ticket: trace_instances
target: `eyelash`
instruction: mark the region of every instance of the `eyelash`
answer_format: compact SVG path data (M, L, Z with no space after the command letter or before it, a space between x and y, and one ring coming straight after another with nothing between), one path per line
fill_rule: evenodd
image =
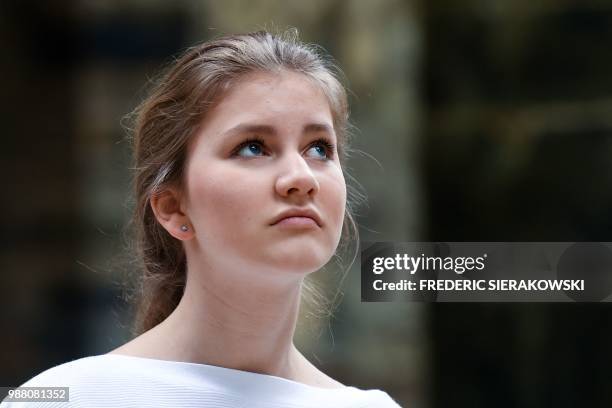
M323 160L329 160L333 159L335 151L335 147L328 139L320 138L314 141L309 145L309 149L310 148L318 144L323 145L325 148L327 157ZM251 144L258 144L265 148L266 146L264 140L259 137L253 137L247 139L238 145L232 152L232 156L236 156L240 150L247 146Z

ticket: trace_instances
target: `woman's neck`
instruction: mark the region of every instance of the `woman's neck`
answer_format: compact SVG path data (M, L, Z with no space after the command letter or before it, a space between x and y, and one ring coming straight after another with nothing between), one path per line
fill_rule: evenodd
M199 270L191 265L184 294L178 306L163 322L130 342L110 352L116 354L125 354L148 358L206 364L271 375L319 387L330 388L342 387L342 384L325 375L309 362L294 346L293 340L299 309L302 281L302 277L274 276L263 271L231 270L224 268L214 268Z
M225 286L210 282L207 284L194 279L188 285L181 301L174 311L157 329L158 335L166 339L165 344L168 352L175 353L178 360L196 362L285 377L291 376L299 360L293 343L293 339L299 308L301 281L289 287L264 293L262 288L250 287L237 284Z

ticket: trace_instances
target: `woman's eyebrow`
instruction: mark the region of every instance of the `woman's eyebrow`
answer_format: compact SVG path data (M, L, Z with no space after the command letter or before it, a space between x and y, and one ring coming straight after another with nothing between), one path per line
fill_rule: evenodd
M334 133L333 128L327 124L323 123L312 123L304 126L303 131L303 133L316 133L323 132L327 133L331 135Z
M267 125L247 124L243 123L231 128L224 133L225 136L231 136L248 133L254 133L274 135L277 133L275 128L271 126Z
M224 132L224 136L230 136L248 133L256 133L274 136L279 133L275 127L268 125L260 125L256 124L242 123ZM331 135L334 133L332 127L324 123L308 123L303 128L303 133L314 133L325 132Z

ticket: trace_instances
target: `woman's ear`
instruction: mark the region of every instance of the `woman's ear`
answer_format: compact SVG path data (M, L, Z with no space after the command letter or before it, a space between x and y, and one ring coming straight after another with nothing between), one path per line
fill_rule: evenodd
M194 237L193 227L189 221L187 215L183 212L181 204L181 195L174 189L166 189L159 193L152 195L150 201L150 205L157 220L170 235L182 241L188 240Z

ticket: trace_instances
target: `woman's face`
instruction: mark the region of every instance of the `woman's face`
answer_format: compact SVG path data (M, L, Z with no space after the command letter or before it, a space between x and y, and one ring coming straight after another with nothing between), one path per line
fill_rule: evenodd
M340 239L345 210L346 188L337 153L337 143L329 104L322 91L301 74L285 71L277 74L259 73L247 75L233 86L207 116L190 149L186 172L186 197L184 210L194 228L197 248L205 260L214 262L216 266L228 265L244 267L250 270L268 270L284 274L313 272L325 264L335 251Z

